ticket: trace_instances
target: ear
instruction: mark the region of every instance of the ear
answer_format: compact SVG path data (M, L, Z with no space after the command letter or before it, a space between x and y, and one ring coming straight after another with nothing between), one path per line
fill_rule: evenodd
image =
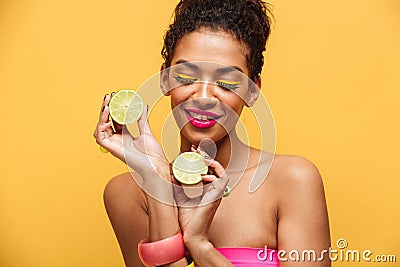
M256 81L254 82L249 82L249 89L246 96L245 102L247 107L250 107L254 105L259 96L261 85L261 77L258 77Z
M170 95L169 90L169 71L166 67L164 62L161 66L160 71L160 86L162 91L165 96L169 96Z

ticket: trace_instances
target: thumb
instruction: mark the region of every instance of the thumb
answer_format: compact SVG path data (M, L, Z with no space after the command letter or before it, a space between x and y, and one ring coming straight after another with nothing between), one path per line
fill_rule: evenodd
M143 109L143 113L142 115L139 119L137 123L138 123L138 127L140 135L145 134L153 135L153 134L150 127L148 119L148 105L145 105Z

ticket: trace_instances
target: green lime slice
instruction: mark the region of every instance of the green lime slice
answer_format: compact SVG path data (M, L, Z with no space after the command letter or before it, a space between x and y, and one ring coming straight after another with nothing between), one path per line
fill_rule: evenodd
M183 184L190 185L196 184L202 181L201 174L206 174L208 171L208 167L205 163L202 156L200 154L193 152L186 152L181 154L175 159L173 164L172 169L174 176L179 182Z
M113 120L117 123L123 125L131 124L136 121L140 118L143 112L144 103L141 97L138 93L133 90L129 89L121 89L113 94L111 98L109 103L110 115Z

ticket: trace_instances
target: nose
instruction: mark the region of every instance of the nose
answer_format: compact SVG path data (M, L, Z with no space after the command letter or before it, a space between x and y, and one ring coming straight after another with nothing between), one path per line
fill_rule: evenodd
M213 107L218 101L214 94L215 92L214 88L215 86L214 84L207 82L203 82L198 84L198 87L194 95L193 102L196 103L199 108L205 109Z

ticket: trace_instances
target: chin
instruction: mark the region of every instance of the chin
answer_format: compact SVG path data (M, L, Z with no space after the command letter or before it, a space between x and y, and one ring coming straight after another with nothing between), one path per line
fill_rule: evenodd
M209 129L203 130L205 129L198 129L194 127L191 125L185 125L182 130L181 133L185 139L186 139L192 144L196 146L198 146L201 141L205 139L210 139L215 143L217 143L224 139L229 137L226 131L220 125L216 125Z

